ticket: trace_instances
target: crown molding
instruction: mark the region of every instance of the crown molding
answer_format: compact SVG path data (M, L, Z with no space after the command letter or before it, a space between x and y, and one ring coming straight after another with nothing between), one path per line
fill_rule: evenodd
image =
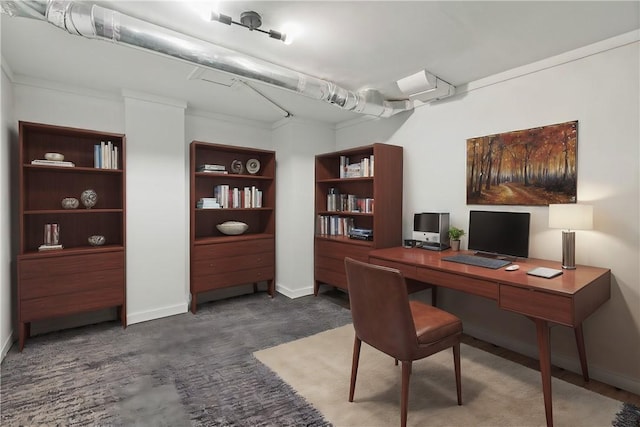
M222 114L200 109L197 109L189 107L186 111L187 116L199 117L233 124L235 125L248 126L254 128L265 130L271 129L272 123L270 122L255 120L251 120L236 116Z
M139 91L128 89L122 89L121 91L122 97L126 98L135 99L148 102L176 107L181 109L186 110L187 106L187 102L183 100L176 99L157 95Z

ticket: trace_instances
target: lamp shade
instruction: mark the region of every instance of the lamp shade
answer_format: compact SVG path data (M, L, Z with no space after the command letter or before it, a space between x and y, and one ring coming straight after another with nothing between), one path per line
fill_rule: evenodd
M581 204L549 204L549 228L555 228L579 230L587 230L593 228L593 206Z

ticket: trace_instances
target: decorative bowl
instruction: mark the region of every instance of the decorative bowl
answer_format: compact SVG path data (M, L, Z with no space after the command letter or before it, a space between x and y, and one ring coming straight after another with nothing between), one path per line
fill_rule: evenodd
M79 204L79 202L77 198L69 197L67 197L62 199L61 204L64 209L74 209L78 208Z
M105 244L105 237L102 235L93 235L88 238L88 243L93 246L100 246Z
M60 153L50 152L46 153L45 153L44 157L46 160L55 161L63 161L64 159L64 155Z
M246 223L237 221L226 221L226 222L216 225L217 229L222 233L226 235L239 235L244 233L248 229L248 225Z
M97 193L92 189L88 189L84 191L83 191L80 199L84 206L88 209L89 209L94 206L97 202Z

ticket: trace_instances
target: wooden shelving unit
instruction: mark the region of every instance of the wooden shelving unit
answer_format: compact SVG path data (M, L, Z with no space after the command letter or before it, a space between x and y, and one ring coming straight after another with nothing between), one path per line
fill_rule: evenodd
M204 292L253 282L255 291L259 282L267 281L267 289L270 296L274 296L275 264L275 152L271 151L194 141L190 145L190 234L191 310L194 314L197 309L197 294ZM196 207L199 199L214 197L214 187L227 184L231 189L254 188L262 192L262 203L260 207L237 207L205 209ZM224 235L215 226L226 221L239 221L248 224L248 230L240 235ZM223 165L228 173L198 172L198 167L204 164ZM259 170L253 174L246 171L247 162L252 159L257 159L260 164ZM242 165L242 170L234 174L232 166L234 161Z
M371 145L319 155L315 159L315 212L317 224L315 237L314 254L314 294L317 295L321 284L326 284L346 290L347 285L343 259L347 256L367 262L369 250L402 245L403 149L399 146L377 143ZM348 218L355 228L373 230L373 240L355 240L346 235L331 235L321 232L319 216L330 216ZM332 192L346 195L350 194L363 199L373 199L373 212L336 211L328 209L328 195ZM345 177L341 172L341 157L348 158L350 164L359 163L373 156L373 176Z
M19 162L20 166L19 187L19 206L20 240L17 260L18 284L19 347L21 351L29 335L31 322L116 306L122 326L126 328L125 241L125 135L26 122L19 122ZM118 169L94 168L94 146L109 141L118 149ZM60 203L64 197L74 197L80 200L82 191L92 188L98 196L96 205L88 210L81 202L77 209L64 209ZM43 251L38 250L44 242L44 224L57 224L59 228L59 241L63 248ZM43 159L45 154L51 152L64 154L64 160L74 163L74 168L51 165L31 165L32 160ZM90 246L87 239L92 235L102 235L106 238L104 246Z

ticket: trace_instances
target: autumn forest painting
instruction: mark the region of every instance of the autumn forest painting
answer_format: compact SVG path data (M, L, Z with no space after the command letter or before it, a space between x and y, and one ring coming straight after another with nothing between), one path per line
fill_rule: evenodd
M467 204L518 205L544 205L559 203L575 203L577 190L576 185L577 176L576 165L577 137L577 121L467 139Z

